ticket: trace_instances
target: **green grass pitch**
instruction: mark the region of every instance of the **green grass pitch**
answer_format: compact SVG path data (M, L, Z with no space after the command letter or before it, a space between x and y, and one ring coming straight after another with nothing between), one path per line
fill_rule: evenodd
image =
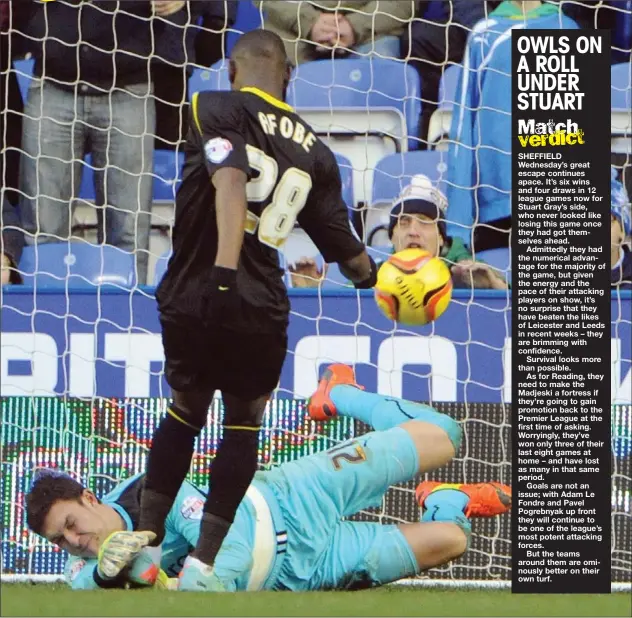
M3 584L1 594L1 616L250 616L549 616L630 616L631 598L629 592L606 595L512 595L509 591L486 590L417 589L393 587L357 592L323 592L297 593L268 592L227 594L185 593L158 591L102 591L74 592L62 585Z

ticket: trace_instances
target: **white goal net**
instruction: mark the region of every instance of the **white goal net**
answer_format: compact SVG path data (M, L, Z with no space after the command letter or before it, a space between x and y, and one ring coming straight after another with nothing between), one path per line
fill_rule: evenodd
M135 39L126 30L101 39L86 21L79 21L78 44L65 43L54 23L56 9L80 10L61 0L33 4L45 17L14 14L2 36L10 61L2 65L3 198L19 203L20 220L9 219L3 206L3 257L13 258L5 230L25 235L26 245L12 266L22 282L2 286L1 392L1 558L3 578L42 580L60 577L64 554L26 530L23 505L35 468L54 465L68 471L100 496L144 467L151 435L168 402L159 325L153 294L168 257L175 195L182 170L183 150L178 131L192 90L229 88L225 58L239 33L263 25L277 29L271 13L246 0L239 1L234 24L227 4L210 22L187 2L179 14L164 16L131 8L149 3L116 2L115 23L138 19ZM511 481L511 290L455 289L449 309L438 321L424 328L396 328L380 314L370 293L355 293L333 265L316 281L313 271L301 279L288 272L305 256L323 267L314 245L295 227L280 254L292 300L288 355L278 389L268 408L260 442L260 465L267 468L333 445L368 429L347 419L318 426L305 418L304 399L312 393L323 365L336 361L354 364L359 381L370 391L431 403L462 422L465 436L457 458L430 478L452 482ZM481 15L464 17L451 2L357 2L346 14L361 39L350 54L337 41L337 57L313 60L309 31L294 35L308 60L295 68L287 99L337 154L350 219L377 259L390 253L389 210L397 197L427 190L427 182L451 198L450 148L455 146L453 120L468 37L485 35L480 16L493 29L495 3L479 3ZM612 581L617 587L632 581L632 293L612 291L611 371L612 413ZM632 51L632 3L560 1L560 20L573 18L581 28L609 28L612 32L612 166L629 190L632 180L630 55ZM511 576L510 517L474 521L472 546L465 556L418 579L429 584L508 586ZM419 521L413 483L391 489L380 508L358 514L357 518L387 523ZM477 258L484 259L509 281L509 224L500 220L487 226L492 233L475 236ZM216 400L193 461L191 480L203 484L220 435L221 403ZM217 62L202 66L192 55L200 32L219 47ZM89 62L105 64L99 87L87 86L80 73ZM293 23L302 23L319 2L277 2L297 12ZM116 56L136 59L136 78L118 79L117 70L134 71ZM138 86L139 75L156 76L162 70L163 87ZM11 174L10 156L18 156L22 166L21 180ZM141 33L149 26L151 46L144 53ZM165 94L181 79L181 99ZM509 53L510 45L491 46L490 53ZM112 40L115 47L97 47L98 40ZM458 204L447 203L447 221ZM164 104L156 119L154 101ZM12 84L18 84L19 98L12 96ZM412 17L400 8L410 3Z

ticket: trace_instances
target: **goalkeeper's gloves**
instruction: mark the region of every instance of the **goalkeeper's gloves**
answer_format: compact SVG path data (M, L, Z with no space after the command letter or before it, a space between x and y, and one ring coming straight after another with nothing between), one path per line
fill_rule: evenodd
M114 579L126 568L132 566L132 563L146 546L156 538L156 534L148 531L118 531L108 536L100 547L98 555L97 572L100 577L106 581ZM144 579L137 577L147 585L153 585L159 572L156 566L154 575L147 573ZM145 572L150 566L147 560L141 560L137 568L132 567L139 574Z
M237 287L237 270L218 266L213 266L208 284L209 287L206 296L206 305L205 310L207 322L210 327L222 325L231 316L239 311L239 302L240 300Z

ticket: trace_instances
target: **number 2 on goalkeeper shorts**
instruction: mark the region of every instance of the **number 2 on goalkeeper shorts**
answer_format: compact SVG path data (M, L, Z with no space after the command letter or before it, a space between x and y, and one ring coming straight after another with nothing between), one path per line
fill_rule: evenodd
M363 448L357 441L354 441L332 449L327 452L331 458L331 462L335 470L338 471L342 469L343 462L346 462L350 464L356 464L364 462L367 459L366 454Z

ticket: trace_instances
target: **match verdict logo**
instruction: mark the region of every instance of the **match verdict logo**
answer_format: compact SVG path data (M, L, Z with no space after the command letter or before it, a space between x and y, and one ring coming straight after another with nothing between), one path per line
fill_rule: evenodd
M533 119L518 119L518 139L522 147L563 146L570 146L578 144L584 144L584 132L578 127L577 123L573 122L569 118L565 122L555 123L552 119L545 123L538 123Z

